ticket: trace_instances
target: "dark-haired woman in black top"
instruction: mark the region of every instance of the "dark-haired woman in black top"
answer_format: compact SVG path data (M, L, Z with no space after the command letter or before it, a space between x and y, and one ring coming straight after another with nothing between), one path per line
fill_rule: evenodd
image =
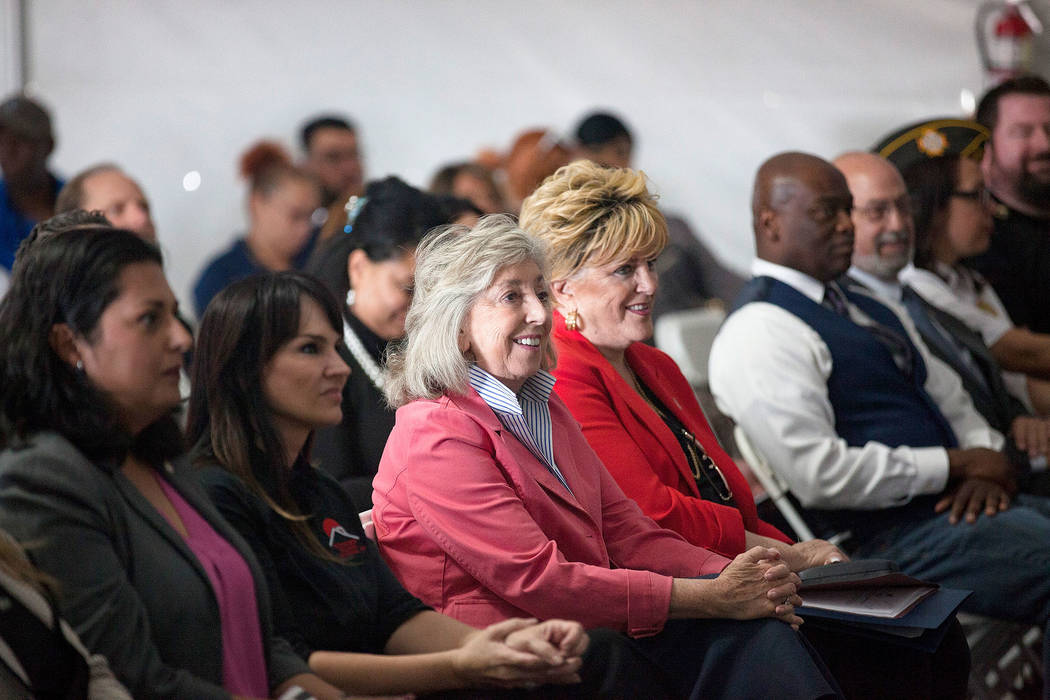
M350 199L347 227L318 252L307 270L319 277L339 300L346 299L343 316L343 347L340 352L352 371L343 392L342 423L317 431L312 454L319 465L339 480L362 510L371 507L372 482L388 435L394 426L394 412L387 407L382 391L386 376L383 360L387 345L403 336L405 315L412 298L415 247L427 230L450 222L449 210L438 199L393 177L370 183L363 197Z

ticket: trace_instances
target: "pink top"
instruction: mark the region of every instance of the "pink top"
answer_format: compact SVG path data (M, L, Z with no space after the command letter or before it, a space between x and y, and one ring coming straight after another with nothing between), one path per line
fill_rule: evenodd
M157 481L173 505L187 532L186 543L208 575L219 607L222 635L224 688L233 694L255 697L267 697L269 692L254 582L249 568L237 550L214 530L188 502L158 474Z

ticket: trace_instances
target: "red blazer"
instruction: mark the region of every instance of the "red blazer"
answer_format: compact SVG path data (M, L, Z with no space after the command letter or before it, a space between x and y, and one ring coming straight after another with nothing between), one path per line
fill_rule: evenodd
M566 406L553 394L550 400L555 461L572 491L572 495L498 419L473 388L467 394L415 401L399 409L374 482L373 517L382 552L404 586L426 603L469 624L481 627L512 616L574 619L589 627L604 626L639 636L659 633L668 617L672 578L718 573L729 563L725 557L691 545L675 533L660 528L624 495L588 445Z
M737 508L701 499L684 452L674 434L646 401L580 332L566 330L562 316L556 313L553 338L558 352L555 391L580 423L587 440L626 494L637 502L644 512L664 527L675 531L691 542L731 557L745 551L745 530L787 542L792 541L778 529L759 519L751 491L743 475L718 443L687 380L669 355L640 342L627 348L626 361L638 377L702 444L705 450L722 471L734 495Z

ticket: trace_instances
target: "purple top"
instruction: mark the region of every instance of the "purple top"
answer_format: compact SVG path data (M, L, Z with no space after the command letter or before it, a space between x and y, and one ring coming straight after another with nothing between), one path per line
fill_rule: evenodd
M245 561L231 544L218 534L178 492L158 475L157 481L173 505L187 532L186 543L207 573L219 607L222 635L224 688L233 694L267 698L269 691L253 577Z

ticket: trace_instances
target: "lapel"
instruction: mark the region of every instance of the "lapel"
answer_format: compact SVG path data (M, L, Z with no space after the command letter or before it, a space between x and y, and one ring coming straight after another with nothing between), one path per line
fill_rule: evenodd
M188 562L207 585L208 590L212 591L211 581L198 559L181 536L141 493L135 485L117 468L113 474L115 483L122 496L131 509L140 515L145 522L170 543L173 548ZM175 466L170 470L165 470L163 476L182 498L201 515L215 531L232 545L250 565L250 558L246 557L243 549L229 526L211 510L211 505L199 496L199 492L189 487L183 474Z
M496 415L473 388L469 387L467 393L448 398L456 406L476 419L494 435L494 441L503 446L511 455L519 472L540 484L552 499L556 499L566 507L583 515L593 521L588 511L580 505L587 500L582 495L593 492L595 485L586 483L576 467L574 456L570 448L570 438L558 420L552 420L552 440L556 462L567 482L580 501L568 492L542 461L510 431L504 428Z
M694 497L700 497L695 482L682 449L674 449L680 445L678 439L655 410L634 387L630 386L627 382L598 351L594 349L595 358L610 392L620 396L637 420L644 425L674 466ZM695 432L680 399L670 391L670 384L661 375L657 366L656 358L644 358L648 348L639 342L628 347L626 359L629 365L642 382L678 419L691 432Z

